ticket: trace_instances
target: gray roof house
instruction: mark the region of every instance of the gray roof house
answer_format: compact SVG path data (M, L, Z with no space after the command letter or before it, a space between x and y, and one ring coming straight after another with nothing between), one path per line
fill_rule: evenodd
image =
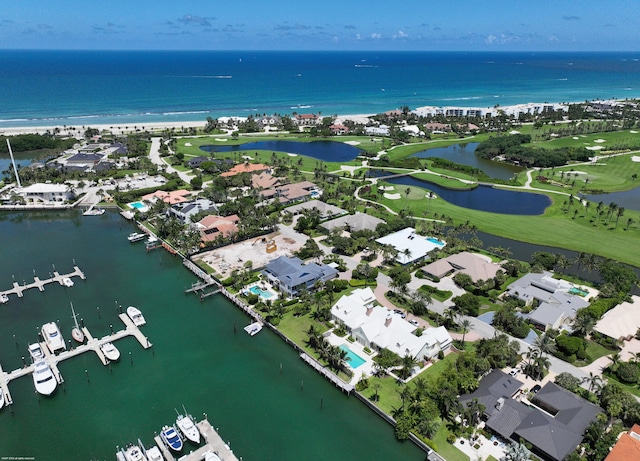
M551 382L547 383L530 402L511 399L517 382L518 389L521 383L501 371L497 370L489 374L481 381L478 389L474 393L461 396L460 401L465 404L475 398L485 406L486 427L503 438L517 441L521 438L532 445L532 451L544 460L560 461L575 449L582 440L584 431L603 409Z
M575 318L577 310L588 306L589 302L578 295L570 294L573 285L566 281L553 278L551 273L546 271L542 273L529 273L512 283L507 289L507 293L524 301L529 304L535 301L539 303L538 307L527 316L530 321L545 331L550 328L558 329Z
M187 202L183 202L174 204L168 209L168 213L172 214L182 222L186 224L191 222L190 217L202 211L213 213L217 213L218 209L213 201L203 198L197 198L199 199Z
M325 219L341 215L347 213L347 211L338 207L319 200L312 200L301 203L288 207L283 210L294 215L301 213L306 210L317 209L320 214L321 219Z
M291 297L298 295L301 290L305 289L311 291L317 282L325 282L333 278L337 277L338 273L336 269L324 264L311 263L305 264L298 257L290 258L284 256L280 256L267 264L265 268L262 272L273 285L281 291Z
M356 214L344 216L326 222L320 225L329 231L335 228L348 228L349 232L361 231L366 229L371 230L375 230L377 225L386 221L363 213L354 213Z

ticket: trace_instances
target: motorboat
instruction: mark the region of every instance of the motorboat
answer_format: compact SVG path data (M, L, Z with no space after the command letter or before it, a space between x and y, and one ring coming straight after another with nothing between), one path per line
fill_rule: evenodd
M143 233L139 233L133 232L135 233L132 233L127 237L130 243L131 242L132 243L144 240L147 236L147 235Z
M146 243L148 245L152 245L156 244L159 240L156 236L152 235L150 235L147 240Z
M52 353L54 353L59 350L65 350L66 348L65 342L55 322L50 322L43 325L41 331L44 340L47 346Z
M176 430L174 426L164 426L161 432L161 438L169 448L177 452L181 451L183 447L183 443L181 438L179 434Z
M127 314L134 324L136 326L142 326L146 324L145 318L144 317L139 309L134 306L130 306L126 309Z
M204 461L222 461L220 457L214 451L208 450L210 451L205 452L204 457Z
M159 448L155 445L148 449L147 449L145 454L148 461L164 461L164 458Z
M197 427L194 422L192 417L185 412L184 416L179 414L176 420L176 424L181 432L187 439L196 444L200 443L200 433Z
M72 302L71 305L72 313L74 321L74 326L72 329L72 335L73 339L79 343L84 343L85 337L84 333L80 327L79 326L77 320L77 315L74 310Z
M40 360L35 363L33 375L33 379L35 388L38 393L47 396L53 393L57 386L57 382L49 365L44 360Z
M66 287L73 287L74 285L74 284L73 280L69 277L64 277L62 280L62 284Z
M29 344L28 347L29 353L31 358L34 363L45 358L44 354L42 349L39 343L32 343L34 344Z
M130 444L123 450L124 460L127 461L147 461L148 458L145 456L142 450L139 445L134 444Z
M260 332L263 327L262 323L258 322L254 322L244 327L244 329L249 335L253 336Z
M4 393L1 387L0 389L0 409L4 406L5 402L5 398Z
M109 342L105 343L100 348L105 357L110 361L115 361L119 360L120 356L120 352L119 351L113 343Z
M0 304L4 304L8 302L9 300L8 296L5 294L0 294Z
M101 215L105 213L105 210L101 208L89 208L83 212L83 216L96 216Z

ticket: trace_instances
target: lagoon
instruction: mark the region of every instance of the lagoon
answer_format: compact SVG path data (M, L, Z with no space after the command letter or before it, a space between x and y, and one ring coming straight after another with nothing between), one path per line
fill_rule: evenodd
M206 414L237 455L246 460L326 460L348 452L351 459L424 460L424 453L412 444L396 442L392 427L352 397L345 396L301 361L295 352L267 329L254 338L243 333L241 328L251 320L219 294L201 303L197 297L183 294L195 279L176 258L161 250L146 252L143 245L129 243L126 238L136 228L113 211L98 217L83 218L79 209L64 212L0 213L0 261L0 287L10 287L13 281L31 280L34 273L42 278L54 269L66 273L75 263L86 273L87 281L77 281L71 289L49 284L45 292L27 291L22 299L13 298L0 308L0 362L6 371L21 367L28 343L36 340L38 327L47 321L59 321L64 338L69 339L72 325L70 301L93 336L100 337L123 326L117 316L116 304L139 306L148 322L142 329L154 346L146 351L132 338L116 341L123 358L109 367L102 366L94 354L87 353L59 364L65 382L51 398L37 398L29 375L9 383L15 404L0 410L0 431L3 435L0 456L29 456L40 460L113 459L116 447L141 438L147 445L163 425L175 420L175 409L183 405L198 418Z
M583 195L582 197L597 204L601 201L605 204L608 205L615 202L619 207L623 207L626 209L640 211L640 186L639 186L627 191L624 191L600 194L591 194ZM626 223L626 219L624 217L620 219L620 224Z
M207 152L232 152L258 150L278 151L307 156L319 160L330 162L344 162L354 160L362 151L355 147L341 142L333 141L314 141L308 142L286 141L270 141L259 141L236 145L204 145L199 148Z

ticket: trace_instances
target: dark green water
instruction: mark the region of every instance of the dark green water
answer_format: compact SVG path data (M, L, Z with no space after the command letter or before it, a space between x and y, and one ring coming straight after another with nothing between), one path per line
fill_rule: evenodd
M21 366L27 343L35 341L40 324L59 319L63 335L68 341L72 325L70 300L95 338L123 327L117 316L116 304L140 306L148 322L143 330L155 347L146 351L131 337L116 342L123 358L110 368L102 366L93 352L63 362L58 366L66 382L50 399L36 396L30 375L9 383L15 405L0 409L0 457L11 456L33 457L37 460L76 460L115 459L115 447L140 438L148 444L164 423L170 423L183 403L198 419L204 413L243 460L324 460L329 459L374 460L424 460L424 454L410 443L397 443L390 427L353 397L347 398L303 363L297 354L267 330L252 338L242 331L249 318L219 295L202 302L182 292L196 279L176 259L160 249L146 254L142 244L130 244L125 237L135 229L113 212L99 217L82 217L78 211L55 213L0 213L0 288L9 289L14 275L16 281L32 281L33 269L40 278L46 278L54 265L59 272L71 272L74 260L88 277L85 282L76 279L72 289L49 284L44 294L30 289L20 301L13 296L8 304L0 306L0 362L6 372Z

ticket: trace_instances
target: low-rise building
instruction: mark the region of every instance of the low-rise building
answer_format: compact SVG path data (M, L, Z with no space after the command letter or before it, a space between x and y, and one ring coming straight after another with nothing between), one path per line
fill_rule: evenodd
M488 280L494 278L499 271L502 270L500 266L486 259L486 257L465 251L436 261L424 267L423 271L432 276L439 278L455 273L463 273L469 276L472 280L475 283L481 280Z
M301 127L311 126L315 126L319 124L321 120L317 115L313 114L299 114L295 116L296 123Z
M414 228L406 228L375 240L381 245L391 245L397 252L396 261L403 265L424 259L431 252L435 250L440 249L445 246L445 242L432 238L428 238L417 234Z
M16 194L24 199L26 204L47 204L62 203L75 198L75 194L72 189L72 188L65 184L57 184L37 183L29 186L15 189Z
M605 313L594 327L595 331L614 339L623 341L630 340L635 337L636 333L640 327L640 296L634 295L631 302L624 302Z
M326 219L347 213L347 211L335 206L319 200L311 200L285 208L282 212L288 212L294 215L301 213L306 210L316 209L319 212L321 219Z
M605 461L633 461L640 460L640 425L634 424L632 428L627 432L621 435L609 454L605 459Z
M350 232L355 232L365 230L375 230L378 224L384 223L386 221L364 213L358 212L352 215L343 216L326 222L321 224L321 226L330 231L335 228L343 228Z
M238 225L240 218L236 215L225 216L209 215L204 218L197 223L197 226L201 234L201 238L202 242L206 242L213 241L220 236L226 237L230 237L238 232Z
M214 213L218 211L215 203L208 199L203 198L199 198L192 201L173 204L168 210L169 213L177 218L182 222L186 224L191 222L191 217L201 212Z
M305 290L312 291L317 282L325 282L338 276L338 271L330 266L324 264L310 263L306 264L297 257L290 258L285 256L280 256L267 264L265 268L262 272L273 285L289 297L297 296L301 290Z
M225 177L229 177L237 175L243 173L256 173L268 170L270 169L270 167L262 164L242 163L235 166L220 175L220 176Z
M158 200L161 200L169 204L175 204L185 202L191 200L192 195L191 191L184 190L166 191L162 191L160 190L143 196L142 200L147 202L154 203Z

